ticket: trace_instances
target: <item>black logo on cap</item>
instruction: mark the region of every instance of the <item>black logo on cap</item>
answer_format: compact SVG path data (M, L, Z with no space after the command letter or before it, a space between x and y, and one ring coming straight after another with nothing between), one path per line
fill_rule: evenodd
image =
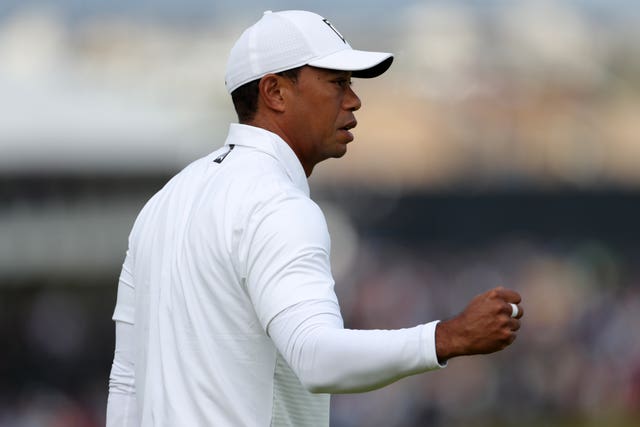
M323 22L326 24L336 33L345 44L347 43L345 39L337 29L325 18L324 17Z

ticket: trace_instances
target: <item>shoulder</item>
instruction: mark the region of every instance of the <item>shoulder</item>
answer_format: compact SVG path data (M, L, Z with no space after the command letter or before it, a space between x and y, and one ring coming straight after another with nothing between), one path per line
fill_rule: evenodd
M295 189L290 192L273 193L272 197L264 198L249 211L249 235L259 235L265 240L275 243L276 247L286 247L293 251L292 247L322 248L328 250L330 246L330 239L327 225L324 214L318 205L300 191Z
M226 169L221 171L219 178L224 179L229 187L241 194L246 203L251 204L268 205L279 204L287 201L315 205L306 192L295 184L280 161L268 153L262 151L244 147L238 147L233 155L229 155L225 162L229 162Z

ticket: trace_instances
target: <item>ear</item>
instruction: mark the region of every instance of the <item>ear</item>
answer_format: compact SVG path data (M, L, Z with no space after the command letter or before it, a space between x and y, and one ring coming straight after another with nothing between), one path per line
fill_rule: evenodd
M283 86L286 86L284 78L275 74L268 74L261 78L259 85L259 89L260 97L267 108L268 108L277 112L285 112L285 98L284 93L287 89Z

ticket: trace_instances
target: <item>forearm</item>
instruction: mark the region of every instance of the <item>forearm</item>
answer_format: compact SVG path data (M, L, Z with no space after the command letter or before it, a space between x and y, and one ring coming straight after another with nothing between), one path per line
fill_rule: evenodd
M107 427L133 427L138 424L137 415L137 405L135 381L134 360L134 328L133 324L120 321L116 321L116 344L113 364L109 380L109 393L107 407L107 419L106 423Z
M299 304L278 315L269 326L269 332L276 345L300 380L310 391L322 393L339 393L360 392L376 389L407 376L442 367L437 361L435 345L435 322L406 329L390 330L352 330L342 328L342 320L334 303L313 301Z

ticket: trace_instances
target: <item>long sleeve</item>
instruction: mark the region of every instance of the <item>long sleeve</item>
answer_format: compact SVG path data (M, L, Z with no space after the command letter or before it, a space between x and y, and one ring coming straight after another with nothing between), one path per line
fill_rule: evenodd
M120 321L116 321L116 348L109 383L109 393L107 405L107 427L135 427L138 425L137 408L137 402L135 388L135 378L133 354L134 342L134 325Z
M379 388L406 376L444 367L438 363L435 347L435 330L437 321L407 329L387 330L358 330L344 329L337 305L329 301L305 301L289 308L276 316L269 325L268 333L285 359L301 381L310 391L320 393L343 393L367 391Z
M435 322L400 330L356 330L344 329L330 266L330 239L325 220L320 208L302 193L289 194L275 195L258 210L252 210L254 218L241 244L240 271L246 272L246 289L258 317L280 353L301 382L308 390L319 393L340 393L366 391L381 387L403 377L441 367L438 363L435 348Z
M116 326L116 342L113 362L109 380L109 393L107 405L107 427L134 427L138 425L135 377L135 335L134 318L135 290L132 273L132 255L128 251L121 273L118 288L118 298L113 318Z

